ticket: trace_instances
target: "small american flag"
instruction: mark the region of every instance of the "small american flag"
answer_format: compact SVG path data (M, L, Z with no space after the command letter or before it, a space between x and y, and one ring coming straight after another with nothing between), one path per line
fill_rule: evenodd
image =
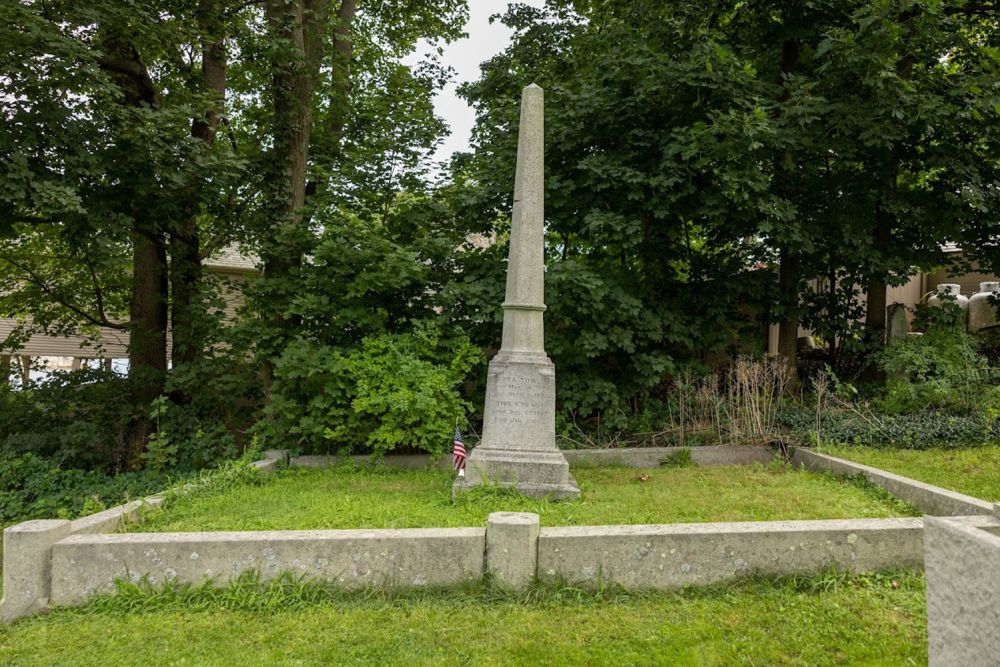
M459 472L459 475L464 477L467 457L467 452L463 443L460 429L456 426L453 444L453 466L455 470Z

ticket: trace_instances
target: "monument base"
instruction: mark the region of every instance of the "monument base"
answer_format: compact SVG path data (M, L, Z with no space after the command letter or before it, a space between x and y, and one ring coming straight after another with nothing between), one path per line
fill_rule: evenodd
M453 486L453 497L477 486L490 485L516 489L525 496L536 498L549 498L555 500L580 498L580 491L569 471L569 465L560 451L542 452L537 450L497 449L481 447L475 448L467 462L466 476L456 480Z
M579 497L579 491L569 471L569 464L555 443L555 368L544 352L511 351L502 349L491 361L488 369L482 442L471 451L466 467L466 476L455 482L455 494L478 485L493 485L517 488L522 493L535 498L546 497L558 499Z

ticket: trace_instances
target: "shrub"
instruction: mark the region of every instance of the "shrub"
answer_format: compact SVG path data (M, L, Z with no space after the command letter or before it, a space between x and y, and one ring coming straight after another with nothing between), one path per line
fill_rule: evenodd
M378 335L365 338L358 348L338 349L302 340L291 343L276 364L272 398L265 418L256 427L267 446L294 448L317 452L336 451L368 451L379 455L403 447L437 454L449 445L456 421L463 421L471 406L460 396L459 386L482 355L463 335L446 337L434 326L418 325L411 333Z
M249 437L244 436L258 409L261 392L257 369L234 350L241 349L234 346L228 350L209 350L196 361L173 369L167 380L166 395L157 399L150 407L150 416L158 428L143 455L144 464L155 469L175 469L189 471L215 467L219 462L237 457L249 444Z
M128 380L111 372L101 369L81 369L73 372L53 372L44 380L30 383L24 391L17 391L0 382L0 453L10 457L30 453L56 462L66 468L95 468L112 469L118 464L117 458L124 449L125 428L135 412L129 400Z
M995 385L995 373L990 369L986 358L978 353L976 339L965 331L960 310L951 303L938 307L926 307L919 310L917 324L924 327L923 335L904 339L887 346L880 356L880 364L887 377L885 396L876 403L879 410L892 414L909 414L929 410L971 415L988 415L1000 406L1000 393Z

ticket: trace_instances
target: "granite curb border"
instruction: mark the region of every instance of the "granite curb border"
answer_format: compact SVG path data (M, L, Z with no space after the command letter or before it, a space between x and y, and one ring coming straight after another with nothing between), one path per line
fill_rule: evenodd
M564 581L584 587L612 583L635 589L672 590L693 585L717 584L753 574L776 575L811 574L830 569L858 572L903 568L918 569L923 566L925 519L866 519L565 527L540 528L538 515L525 513L493 513L484 528L275 531L179 533L71 534L69 521L30 521L5 530L5 595L0 616L6 623L55 605L77 605L96 594L113 592L115 580L200 584L208 580L222 585L252 571L266 580L288 573L308 579L330 581L347 589L364 587L409 588L462 584L488 574L502 585L518 590L535 579ZM987 535L1000 535L1000 518L993 516L948 517L950 524Z
M860 476L898 498L913 505L925 514L933 516L991 515L993 511L993 503L876 468L818 452L803 448L796 448L792 453L791 462L808 470L829 472L836 475L847 476Z
M9 622L56 605L80 604L93 594L112 591L115 579L200 583L209 580L223 584L246 572L256 572L265 579L288 573L344 586L415 587L455 584L488 575L506 587L520 589L535 579L567 581L582 585L613 583L627 587L664 590L723 582L751 574L779 575L816 573L831 568L853 572L922 567L927 552L924 534L947 525L952 532L981 534L988 541L1000 533L1000 506L864 465L801 448L792 451L793 464L841 475L860 475L929 514L948 518L875 519L565 527L541 527L537 514L493 513L484 527L446 529L113 534L125 523L137 521L143 507L163 504L163 493L72 521L30 521L4 530L4 597L0 604L0 621ZM683 448L691 452L692 462L702 465L746 464L769 461L776 454L767 448L712 446L626 450L581 450L569 460L576 465L618 465L657 468ZM286 450L272 450L248 465L266 475L283 466L336 465L336 457L290 457ZM381 464L413 468L436 464L430 457L407 456L383 458Z
M744 465L756 462L767 463L775 456L772 448L737 445L706 445L694 447L666 447L560 450L572 467L617 465L638 468L656 468L668 463L681 452L690 452L692 462L698 465ZM406 469L451 468L451 457L443 456L436 457L426 454L407 455L388 455L379 459L363 455L338 456L334 455L301 455L288 458L288 466L293 467L326 468L344 464L350 462L359 465L380 465L392 468Z
M1000 651L1000 538L995 531L985 530L981 527L949 518L927 517L925 521L924 551L928 638L928 660L931 667L950 667L956 665L967 667L984 667L996 665ZM996 505L996 513L1000 518L1000 505Z

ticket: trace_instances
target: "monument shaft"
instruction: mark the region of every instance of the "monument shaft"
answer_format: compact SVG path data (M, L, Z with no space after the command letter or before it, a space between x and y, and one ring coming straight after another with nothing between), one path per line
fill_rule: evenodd
M523 90L509 251L501 349L489 364L482 440L468 459L467 476L454 483L457 492L485 483L513 486L529 496L576 497L580 495L564 457L555 444L555 370L544 349L544 94L541 88L533 84Z

